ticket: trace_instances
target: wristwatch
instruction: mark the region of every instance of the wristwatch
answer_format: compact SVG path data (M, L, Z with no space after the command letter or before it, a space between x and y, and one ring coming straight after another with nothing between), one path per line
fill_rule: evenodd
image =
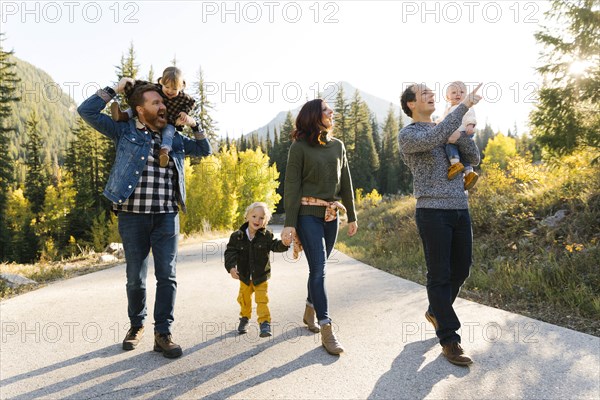
M116 95L116 93L112 87L106 86L103 90L107 93L112 97L115 97Z

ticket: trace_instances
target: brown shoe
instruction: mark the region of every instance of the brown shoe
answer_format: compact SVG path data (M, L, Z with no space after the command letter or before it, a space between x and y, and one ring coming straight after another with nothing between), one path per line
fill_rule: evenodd
M344 350L341 344L340 344L332 330L332 326L330 322L321 327L321 334L322 344L325 348L328 353L332 355L337 355L341 354Z
M163 168L167 167L170 159L168 153L169 153L169 149L165 147L166 148L161 147L160 149L159 156L159 161L160 167L164 167Z
M461 366L467 366L473 363L472 359L465 355L464 351L458 342L452 342L442 346L442 351L444 355L450 363Z
M437 320L434 315L430 314L427 310L424 317L432 324L436 331L438 330L438 324Z
M163 353L164 357L169 358L176 358L182 356L182 350L180 346L172 342L172 335L168 334L155 332L154 351Z
M114 121L119 122L125 122L129 120L129 116L126 112L122 112L120 109L119 105L116 101L112 101L110 109L111 109L111 116Z
M448 180L451 180L455 178L463 171L464 171L464 166L462 163L458 162L454 164L451 164L449 168L448 169Z
M307 305L306 305L304 314L303 318L303 322L307 325L308 330L314 333L319 333L320 331L320 327L319 327L314 308Z
M132 350L136 348L143 337L144 331L144 326L132 327L128 331L122 344L123 350Z
M479 175L473 171L471 171L465 176L464 183L464 190L469 190L474 187L477 182Z

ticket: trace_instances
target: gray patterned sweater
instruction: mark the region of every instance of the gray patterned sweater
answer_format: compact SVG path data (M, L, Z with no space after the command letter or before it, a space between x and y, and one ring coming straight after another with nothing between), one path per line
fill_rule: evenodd
M401 154L403 159L412 172L414 181L414 195L417 200L416 208L455 209L468 209L468 195L464 188L463 178L458 177L452 180L448 180L447 175L449 163L444 146L451 135L461 124L463 116L469 109L462 103L439 124L418 122L408 125L401 130L398 137ZM455 142L461 154L461 159L469 162L473 165L478 165L480 160L479 151L474 141L463 132L461 137Z

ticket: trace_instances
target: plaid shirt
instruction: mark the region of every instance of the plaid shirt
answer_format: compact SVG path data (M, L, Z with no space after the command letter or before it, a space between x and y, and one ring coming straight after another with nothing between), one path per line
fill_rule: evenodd
M178 212L176 181L177 183L176 171L172 158L166 168L160 167L158 155L160 150L161 138L160 134L152 131L148 130L152 135L152 140L147 162L136 187L130 197L120 204L113 204L113 210L135 213L151 214L164 213L171 213Z
M167 110L167 119L168 123L177 127L175 128L179 131L183 130L183 126L177 126L175 122L182 111L189 115L195 104L195 100L189 95L180 90L179 94L175 98L170 99L164 95L162 91L162 87L160 84L156 84L160 91L160 93L163 97L165 106Z

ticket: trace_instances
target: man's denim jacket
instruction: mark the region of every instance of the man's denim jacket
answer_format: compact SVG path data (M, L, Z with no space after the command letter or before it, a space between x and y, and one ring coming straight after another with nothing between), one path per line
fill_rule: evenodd
M116 158L103 194L114 203L119 204L126 200L134 191L146 164L152 138L151 134L145 133L144 127L136 124L138 119L131 119L127 122L116 122L102 112L111 97L106 91L100 90L83 102L78 108L78 112L84 121L114 142L116 146ZM184 168L184 155L205 156L212 154L211 146L207 138L197 139L191 139L176 132L173 141L172 150L169 154L173 161L177 171L179 201L184 212L186 198Z

